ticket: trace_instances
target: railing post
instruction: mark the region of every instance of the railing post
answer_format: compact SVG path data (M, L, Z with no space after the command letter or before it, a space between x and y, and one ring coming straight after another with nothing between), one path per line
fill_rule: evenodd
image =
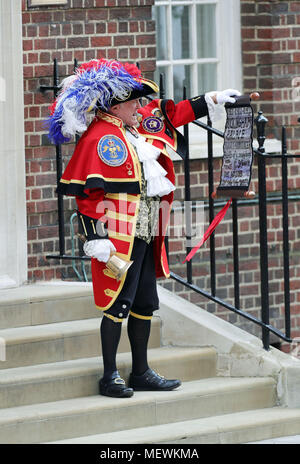
M212 197L212 194L214 190L214 185L213 162L213 143L212 132L209 130L207 130L208 157L208 171L209 203L209 223L213 222L214 216L214 201ZM210 265L211 287L211 292L214 297L216 294L216 277L215 254L215 233L213 232L210 237ZM211 128L212 124L208 115L207 118L207 126Z
M290 324L290 285L289 262L289 230L288 207L288 181L287 156L286 128L282 126L282 195L282 210L283 232L283 246L284 268L284 291L285 313L285 324L286 336L290 338L291 329Z
M261 281L261 317L262 321L265 325L269 325L269 289L268 266L268 248L267 225L267 206L266 183L266 169L264 144L265 140L265 126L268 121L263 115L261 110L259 111L255 121L257 127L258 153L258 172L259 194L259 219L260 241L260 259ZM269 331L264 325L262 328L262 338L263 346L267 351L269 348L269 340L270 336Z
M58 212L59 234L59 251L61 256L65 254L65 238L64 217L63 194L58 194ZM56 155L57 177L57 187L59 184L59 182L62 175L62 158L61 145L56 145ZM57 59L54 59L53 78L53 84L54 100L57 96L59 91L59 77L58 70Z
M164 74L162 73L160 73L159 86L159 96L161 100L165 99L165 89ZM168 234L167 232L164 240L166 252L166 254L169 262L169 239Z
M240 309L240 288L239 290L240 285L239 272L239 255L238 251L239 247L238 242L238 215L237 200L233 198L232 203L232 224L233 246L233 253L234 275L234 289L235 307Z
M187 146L187 150L186 157L184 161L184 169L185 187L185 191L184 208L185 214L186 236L186 240L188 244L191 244L191 235L192 213L191 203L190 180L190 169L189 146L189 130L188 125L184 125L184 135L186 142ZM187 261L187 279L188 283L192 283L192 261ZM186 88L184 85L183 92L183 101L187 98ZM191 246L187 246L186 251L187 255L191 250Z
M64 219L63 196L60 194L58 194L57 205L58 203L58 214L59 236L59 250L60 256L65 255L65 242ZM40 92L50 91L49 90L53 91L54 99L56 98L60 89L59 84L59 78L57 60L55 57L53 64L53 86L40 86ZM56 164L57 182L57 186L62 174L62 163L61 146L56 144Z

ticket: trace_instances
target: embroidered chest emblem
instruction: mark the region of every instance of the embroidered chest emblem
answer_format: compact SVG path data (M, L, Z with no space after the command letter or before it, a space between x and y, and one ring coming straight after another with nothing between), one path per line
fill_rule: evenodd
M162 112L158 109L154 109L152 112L154 116L158 118L162 118L163 117Z
M128 154L127 148L122 140L116 136L112 135L106 135L99 140L97 148L98 154L101 160L106 164L110 166L120 166L126 161Z
M154 117L148 117L143 120L142 124L145 131L152 133L160 132L163 128L163 123L161 119L153 116Z

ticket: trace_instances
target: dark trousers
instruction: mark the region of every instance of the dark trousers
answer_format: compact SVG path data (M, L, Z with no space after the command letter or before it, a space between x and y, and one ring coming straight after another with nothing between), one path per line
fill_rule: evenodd
M116 301L105 313L118 318L126 318L130 310L138 316L151 317L154 311L159 309L159 301L157 293L157 289L153 249L153 243L148 244L143 240L136 238L134 242L131 258L134 262L129 269L122 289Z

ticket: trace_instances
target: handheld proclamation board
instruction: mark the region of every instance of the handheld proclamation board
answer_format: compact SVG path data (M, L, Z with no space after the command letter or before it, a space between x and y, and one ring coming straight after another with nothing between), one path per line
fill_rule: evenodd
M259 93L252 93L250 96L246 95L235 97L236 103L225 103L226 117L226 122L224 134L223 156L221 173L219 185L216 191L212 193L212 198L221 197L239 198L242 197L251 198L255 196L255 192L249 191L253 158L253 150L252 146L253 138L253 110L251 106L251 99L255 100L259 98Z
M256 194L249 190L251 175L253 156L252 140L253 136L253 110L250 103L251 99L256 100L260 97L258 93L253 93L249 96L243 95L235 98L235 103L226 103L225 107L227 116L224 134L223 156L221 173L219 185L216 191L211 194L212 198L223 197L230 197L226 204L215 217L205 232L201 240L189 253L183 262L190 261L198 250L206 241L214 231L225 215L232 202L232 199L244 197L245 198L253 198Z

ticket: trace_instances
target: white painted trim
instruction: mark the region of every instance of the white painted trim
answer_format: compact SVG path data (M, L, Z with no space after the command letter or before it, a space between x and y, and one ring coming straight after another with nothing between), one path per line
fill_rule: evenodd
M18 286L27 281L27 237L26 214L25 165L24 133L23 72L22 33L21 0L0 0L0 75L5 84L5 91L4 98L0 103L0 196L1 200L0 217L0 288Z
M68 0L28 0L28 6L31 7L43 6L60 5L66 5L68 4Z
M220 52L220 69L218 86L219 84L219 91L227 88L234 88L242 91L242 71L241 48L241 33L240 10L240 0L227 0L218 3L218 16L217 20L218 28L218 49Z
M242 71L241 46L240 0L228 0L224 1L218 0L179 0L178 3L167 0L156 0L155 5L165 5L168 11L167 16L168 40L170 45L168 60L157 61L157 65L167 67L168 71L165 77L169 94L165 96L172 99L173 91L173 78L171 70L174 63L177 65L191 65L192 86L192 92L195 96L200 90L193 88L196 84L196 77L197 73L196 66L201 63L217 63L217 88L212 90L223 90L227 88L232 88L242 91ZM216 33L217 57L213 58L197 58L194 44L191 58L173 61L170 55L172 48L172 36L171 11L172 6L177 5L193 5L194 11L196 4L216 4ZM191 152L191 156L196 156L196 151L201 153L200 158L204 155L206 143L206 132L191 126L190 137L193 139ZM225 122L225 112L224 110L223 117L216 125L217 129L223 130ZM222 143L216 149L220 156L222 152ZM192 21L193 34L195 35L194 24Z

